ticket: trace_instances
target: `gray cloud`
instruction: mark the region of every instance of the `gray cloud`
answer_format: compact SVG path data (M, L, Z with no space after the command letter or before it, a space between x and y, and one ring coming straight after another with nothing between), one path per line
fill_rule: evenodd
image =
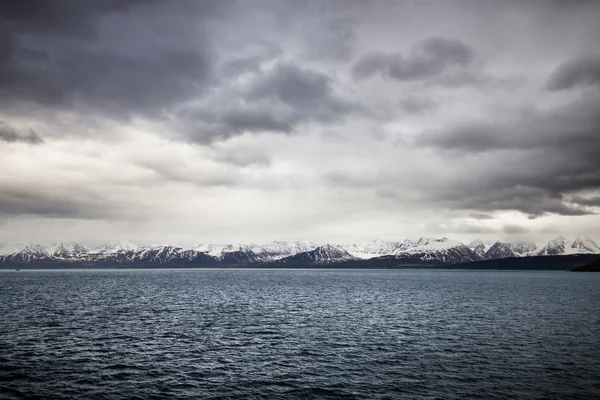
M468 215L472 218L479 220L490 220L495 218L494 216L486 213L478 212L470 212Z
M408 56L404 56L400 53L374 53L363 56L352 66L352 72L355 79L364 79L378 73L385 77L389 77L401 81L423 80L438 77L453 69L461 70L468 67L474 63L475 57L474 51L461 41L437 37L433 37L426 40L414 47Z
M23 237L38 233L35 223L62 234L59 218L81 218L90 236L104 229L140 231L139 225L115 222L143 212L153 216L143 236L155 229L158 242L168 230L196 241L204 231L208 240L240 240L239 231L251 240L297 238L314 233L338 242L351 235L399 237L416 234L430 223L432 232L499 234L519 227L552 225L597 230L600 186L598 59L600 38L596 18L600 2L577 2L550 2L533 6L524 2L438 2L434 8L424 2L317 0L306 2L290 0L179 0L39 0L27 2L5 1L0 3L0 118L11 125L0 125L0 214L6 217L0 228L0 241L20 230ZM280 230L263 224L267 214ZM21 220L30 220L29 228L21 228Z
M240 148L226 149L218 149L214 160L227 164L231 164L240 167L260 166L267 167L271 165L271 160L267 154L249 149Z
M303 68L293 64L279 63L265 75L263 79L257 80L249 92L249 99L266 100L274 102L280 102L291 108L312 113L317 120L324 122L336 120L342 116L358 108L356 104L342 99L334 93L332 78L322 73Z
M600 207L600 195L596 195L596 196L591 197L573 196L570 200L572 203L577 204L581 206L596 207Z
M595 214L592 210L575 206L568 205L562 195L551 194L562 189L559 182L555 186L546 176L541 182L534 182L529 185L519 176L504 177L500 175L488 174L489 181L482 180L482 176L475 177L473 182L465 183L459 183L455 182L455 186L443 188L437 192L428 194L433 197L430 200L454 209L477 210L488 212L511 210L522 212L532 219L551 214L570 216L577 216Z
M520 225L512 224L508 224L503 226L503 232L507 234L521 234L528 233L529 229Z
M518 208L537 215L536 208L566 215L586 214L586 210L563 205L560 197L565 194L585 190L597 190L600 186L600 160L596 149L600 148L600 105L600 99L595 94L549 111L528 113L515 120L502 124L479 123L450 128L449 130L423 134L415 139L418 146L433 146L447 150L457 158L462 153L470 154L482 152L500 152L497 157L503 157L506 152L511 151L514 159L522 159L523 166L506 165L487 183L479 183L476 190L492 193L501 188L505 190L518 187L529 187L541 191L532 197L525 197L522 206ZM537 195L548 195L553 201L543 202ZM525 203L531 200L535 205ZM513 200L518 197L510 196Z
M431 224L428 228L433 231L442 232L446 235L466 234L470 235L491 234L498 233L497 229L491 227L478 225L467 223L453 223L447 225L435 224Z
M312 39L306 52L311 59L341 61L345 61L351 58L354 54L356 38L356 34L353 28L355 21L351 18L334 14L330 20L326 20L320 29L315 29L309 30L309 35Z
M111 219L123 215L117 206L99 194L86 191L80 191L75 193L41 188L29 188L7 187L5 184L0 194L0 215L5 216L32 215L49 218L105 219ZM134 216L128 212L128 217Z
M534 150L555 151L563 154L568 153L573 157L573 164L577 165L586 164L591 172L600 166L594 149L600 148L600 137L597 133L600 128L600 97L594 94L565 105L545 111L522 109L515 115L509 115L508 120L501 122L473 121L434 131L423 132L414 138L414 144L420 146L433 147L451 151L472 153L514 150Z
M0 141L11 142L24 142L32 144L39 144L44 143L43 138L36 133L34 129L29 129L28 131L24 132L16 129L4 121L0 121Z
M517 210L533 218L551 214L570 216L590 215L597 212L584 201L569 201L570 197L579 192L600 190L600 160L596 150L600 148L600 109L598 95L592 94L584 98L544 111L519 110L516 114L506 113L504 121L488 122L469 122L434 131L416 134L405 140L405 146L411 146L415 150L424 149L431 151L428 160L445 166L439 180L430 176L425 180L410 181L411 187L421 191L424 199L444 207L488 213L501 210ZM393 172L385 170L367 171L339 171L326 177L331 184L354 187L372 186L377 187L394 187L398 179ZM402 179L408 179L401 174Z
M311 122L329 124L342 121L351 115L363 113L363 108L357 101L343 98L335 92L334 79L328 75L308 68L303 68L293 64L278 62L268 70L256 72L249 82L243 89L231 91L225 98L212 101L182 114L185 120L187 136L193 141L205 142L220 138L227 138L245 132L256 132L265 131L270 132L291 133L299 124Z
M552 91L558 91L580 86L587 86L600 84L600 55L586 56L571 60L559 66L547 80L546 87Z
M439 106L438 102L428 97L422 96L410 95L412 96L407 96L399 100L399 104L403 111L408 114L418 114L423 113L430 112L434 110Z
M0 6L1 23L7 27L0 35L0 89L3 93L2 101L6 106L29 102L52 108L73 109L122 118L132 115L153 113L202 92L211 74L212 58L210 47L201 28L208 16L215 16L225 2L191 2L141 1L115 1L41 1L33 3L3 2ZM165 27L164 20L172 22Z

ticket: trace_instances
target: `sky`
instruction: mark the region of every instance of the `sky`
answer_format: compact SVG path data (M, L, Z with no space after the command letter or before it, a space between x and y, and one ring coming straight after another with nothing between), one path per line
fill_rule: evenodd
M527 237L540 242L556 236L586 235L600 241L600 1L484 1L224 0L44 0L30 1L11 0L0 2L0 241L127 239L139 244L170 243L180 244L306 240L341 243L444 236L459 240Z

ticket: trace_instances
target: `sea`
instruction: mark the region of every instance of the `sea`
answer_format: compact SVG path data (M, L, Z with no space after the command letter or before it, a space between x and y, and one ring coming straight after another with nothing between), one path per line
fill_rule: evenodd
M600 399L600 274L551 271L374 270L256 269L152 270L92 270L0 271L0 398L95 399L536 399Z

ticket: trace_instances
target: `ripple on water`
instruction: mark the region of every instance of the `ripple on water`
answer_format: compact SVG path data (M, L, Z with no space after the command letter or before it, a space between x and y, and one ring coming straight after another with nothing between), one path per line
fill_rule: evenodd
M600 275L582 275L557 272L385 271L252 270L144 271L0 272L0 397L133 398L390 398L439 399L492 398L600 398Z

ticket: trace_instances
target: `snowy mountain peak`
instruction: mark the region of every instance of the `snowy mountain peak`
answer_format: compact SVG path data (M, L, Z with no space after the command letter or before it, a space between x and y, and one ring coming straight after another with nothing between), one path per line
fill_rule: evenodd
M305 262L316 264L336 263L356 259L351 254L346 251L343 247L338 245L326 244L307 252L299 253L285 259L286 260Z
M576 238L571 245L572 248L576 248L594 250L600 250L600 249L592 239L584 235L583 235Z
M538 249L537 245L534 242L525 240L517 240L510 242L513 252L519 256L529 256L534 255Z
M391 242L380 240L375 240L372 242L357 244L351 244L341 245L342 248L353 256L360 259L368 259L392 254L398 250L406 247L406 243L402 242Z
M483 241L483 240L479 239L475 239L466 246L479 256L483 258L486 252L490 247L490 244Z
M99 250L111 252L128 251L138 250L138 246L127 240L117 240L119 241L112 242L101 247L100 248Z
M590 238L586 236L578 236L570 245L571 249L580 253L600 253L600 247Z
M593 240L586 236L580 236L572 241L568 240L562 236L559 236L551 240L539 251L538 255L557 255L580 254L600 254L600 248Z
M489 259L497 259L513 257L523 257L536 255L537 249L537 245L531 241L519 240L509 241L511 240L499 240L492 245L484 254L484 258Z
M86 253L89 251L89 248L79 243L75 242L58 242L53 244L46 247L47 254L53 255L57 257L68 257L72 255L76 255Z
M274 241L261 245L249 244L199 245L193 248L184 248L174 245L156 245L139 247L132 243L124 240L91 250L84 245L74 242L60 242L47 245L25 242L0 245L0 264L41 263L45 264L90 263L94 265L201 265L205 266L256 265L275 263L283 263L289 265L306 265L336 263L349 261L353 263L370 259L425 261L441 264L457 264L489 259L544 255L600 254L600 249L593 240L585 236L580 236L574 240L568 240L561 236L551 240L539 251L534 243L523 240L512 241L500 240L491 245L481 240L475 240L467 246L460 242L444 238L430 238L424 237L415 242L409 240L397 241L374 240L366 243L341 245L327 244L319 246L311 242L298 242Z
M200 244L193 248L193 250L207 254L214 257L217 257L221 255L223 250L226 246L227 245L205 244Z
M416 258L424 260L435 261L443 263L458 263L476 261L481 260L481 257L461 242L448 239L444 237L439 239L431 238L420 238L414 245L396 252L395 255L398 258Z

